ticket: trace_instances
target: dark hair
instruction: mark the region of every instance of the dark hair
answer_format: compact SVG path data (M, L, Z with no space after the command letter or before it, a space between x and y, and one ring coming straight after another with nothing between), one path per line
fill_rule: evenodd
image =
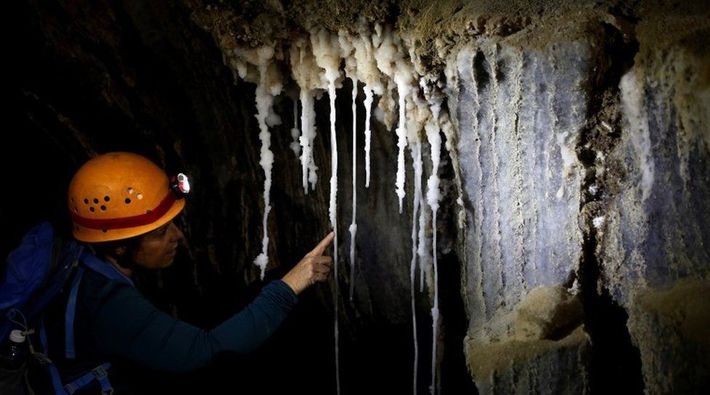
M92 244L91 246L96 256L104 261L109 257L116 261L118 265L124 268L128 268L132 269L136 266L132 259L133 252L137 250L142 239L143 235L121 240L111 241ZM122 255L118 255L114 252L121 247L126 247L126 253Z

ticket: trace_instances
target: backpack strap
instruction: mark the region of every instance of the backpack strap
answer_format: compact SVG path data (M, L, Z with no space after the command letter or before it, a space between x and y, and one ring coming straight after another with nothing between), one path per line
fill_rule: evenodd
M46 330L43 319L41 320L39 325L40 327L39 334L40 340L44 353L44 358L39 361L46 366L49 371L53 387L56 395L65 395L60 375L57 368L51 360L45 356L49 354L47 339Z
M79 266L73 279L70 291L65 314L65 357L68 359L75 359L76 355L74 331L74 323L76 312L76 303L81 282L86 268L98 273L111 280L133 287L135 286L131 279L118 270L116 267L101 260L91 253L84 251L80 251L79 259L83 265ZM100 365L68 384L61 386L61 381L57 372L55 377L56 368L52 363L50 366L50 371L57 394L72 394L95 380L99 382L103 394L113 394L113 389L108 378L107 370L111 367L111 363L105 363Z
M66 308L65 317L65 357L68 359L75 359L76 355L74 337L74 320L76 312L76 302L80 283L85 269L79 266L73 280Z
M111 367L111 363L105 363L98 366L70 383L65 385L64 388L67 394L72 395L78 390L89 384L94 380L97 380L101 386L102 394L113 394L113 388L109 382L107 370Z
M66 308L65 317L65 355L67 359L76 359L74 335L74 322L76 311L76 303L80 285L84 272L84 267L79 266L73 280ZM114 266L101 260L94 255L86 251L82 251L79 257L80 261L87 267L111 280L116 281L134 287L134 283Z

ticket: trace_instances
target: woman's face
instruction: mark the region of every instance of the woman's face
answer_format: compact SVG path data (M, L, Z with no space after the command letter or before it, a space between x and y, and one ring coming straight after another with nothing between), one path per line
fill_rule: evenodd
M175 257L178 245L184 240L184 236L181 230L171 221L167 224L143 236L140 241L133 255L133 262L142 267L149 269L160 269L165 268L171 265Z

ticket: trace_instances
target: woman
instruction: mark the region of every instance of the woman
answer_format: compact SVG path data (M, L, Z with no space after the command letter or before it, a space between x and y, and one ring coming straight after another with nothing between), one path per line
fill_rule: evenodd
M160 168L144 157L130 153L116 152L95 157L82 166L74 176L69 188L68 203L73 225L73 236L92 250L93 254L82 259L86 267L77 286L73 340L68 339L65 321L58 319L53 331L55 340L64 341L64 347L55 347L61 351L73 342L72 352L52 358L60 368L62 384L69 393L84 383L82 390L131 391L132 383L121 380L120 373L132 365L165 372L187 372L207 365L217 356L224 352L246 353L255 349L273 333L296 303L298 294L316 282L327 280L333 259L323 255L333 238L333 233L329 234L291 270L281 279L268 283L251 304L210 331L202 330L159 311L133 285L131 279L137 270L156 270L171 266L184 235L172 221L182 210L185 204L183 196L190 191L186 179L170 180ZM107 267L114 273L99 273Z

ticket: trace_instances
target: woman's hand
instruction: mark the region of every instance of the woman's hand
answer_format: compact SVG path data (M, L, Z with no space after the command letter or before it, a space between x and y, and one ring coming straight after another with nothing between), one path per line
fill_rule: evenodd
M331 257L322 255L331 243L334 237L334 232L331 232L310 252L304 256L302 260L281 279L290 286L297 295L317 281L321 282L326 280L330 272L333 261Z

